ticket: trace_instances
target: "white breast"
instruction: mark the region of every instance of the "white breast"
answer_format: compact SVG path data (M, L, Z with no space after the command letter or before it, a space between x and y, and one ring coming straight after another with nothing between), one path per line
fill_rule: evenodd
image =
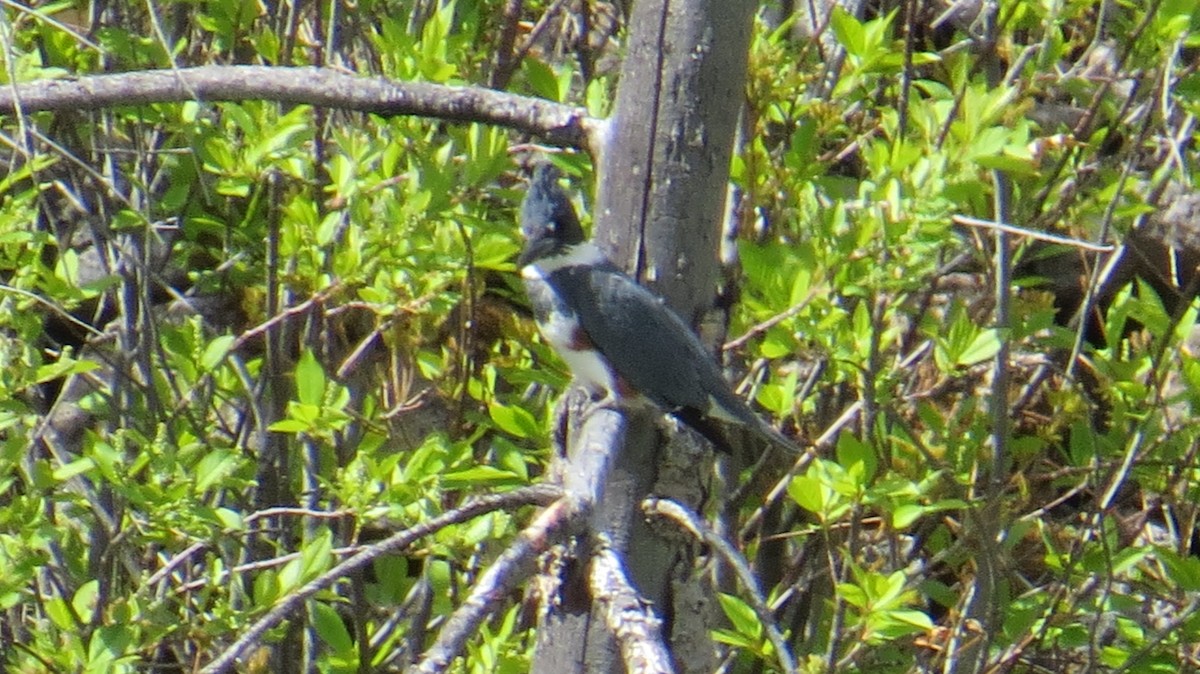
M619 396L614 375L605 360L588 344L588 348L582 348L580 337L584 334L576 315L551 312L545 322L539 322L539 330L543 336L565 362L577 381L594 393L604 394L607 398L615 398ZM534 284L545 283L546 277L553 269L547 270L543 268L542 263L533 263L522 268L521 275L526 282Z
M592 348L578 350L579 342L577 338L581 331L577 317L573 315L556 314L551 315L546 323L539 325L541 333L567 365L576 379L593 392L604 393L607 397L616 398L618 394L615 377L604 359Z

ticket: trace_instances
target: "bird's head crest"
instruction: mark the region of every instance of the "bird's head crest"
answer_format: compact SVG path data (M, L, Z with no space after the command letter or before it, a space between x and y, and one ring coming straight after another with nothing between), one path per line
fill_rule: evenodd
M520 218L522 233L527 243L519 261L522 265L541 258L562 253L566 248L584 242L585 236L570 200L558 181L561 173L550 163L540 163L534 169L528 190L522 203Z

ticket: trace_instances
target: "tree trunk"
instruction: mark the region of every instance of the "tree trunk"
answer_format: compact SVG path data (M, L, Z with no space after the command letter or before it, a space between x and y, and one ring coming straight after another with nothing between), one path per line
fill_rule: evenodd
M751 22L755 3L744 0L639 0L632 9L628 45L608 141L599 156L594 238L616 263L663 296L679 314L693 323L712 305L719 271L717 252L736 124L743 100ZM630 416L623 447L613 447L617 455L593 519L595 528L606 533L626 562L628 575L662 621L677 671L712 671L715 651L708 637L711 592L695 577L692 548L678 535L663 539L646 522L639 505L650 494L679 498L695 508L712 471L705 461L685 460L667 463L655 418ZM625 672L610 633L586 596L586 559L562 572L558 603L552 603L539 631L533 673Z

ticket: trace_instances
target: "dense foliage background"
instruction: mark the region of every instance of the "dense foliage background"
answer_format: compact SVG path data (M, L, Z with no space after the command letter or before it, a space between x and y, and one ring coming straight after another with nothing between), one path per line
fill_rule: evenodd
M1200 366L1188 345L1196 318L1194 130L1199 88L1200 12L1190 0L1126 3L1004 1L980 10L915 1L833 9L814 21L765 6L754 31L742 146L734 162L740 232L723 292L737 298L725 356L743 392L821 456L795 475L761 477L738 510L739 541L757 563L805 671L955 671L983 643L988 671L1177 671L1198 665L1200 562L1192 553L1200 496L1195 485ZM502 129L253 102L138 105L95 112L17 114L3 119L0 239L0 648L9 671L190 671L208 662L265 610L362 544L447 511L471 495L538 482L549 450L552 403L570 377L535 335L514 270L520 171L534 140ZM5 82L200 64L326 65L403 80L484 84L607 112L621 51L623 8L602 3L396 0L316 3L231 0L129 3L5 3L0 30ZM437 534L322 593L246 662L245 670L375 671L405 665L529 513L497 511ZM517 597L471 643L462 671L526 670L536 612ZM777 666L756 613L733 591L722 597L727 668L742 672ZM580 153L556 154L587 206L590 164ZM979 226L970 219L996 220L1065 237L1053 242ZM756 510L771 493L787 505L767 530ZM1109 244L1124 245L1122 263L1106 266ZM978 615L1001 617L982 634Z

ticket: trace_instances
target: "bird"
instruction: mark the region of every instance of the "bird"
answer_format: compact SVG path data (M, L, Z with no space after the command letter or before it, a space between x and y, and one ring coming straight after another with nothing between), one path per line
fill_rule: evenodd
M559 184L560 172L551 164L543 161L535 166L518 215L525 244L518 258L519 271L540 333L566 364L576 381L603 404L649 402L697 432L720 450L732 452L724 428L741 427L767 445L799 454L798 446L756 414L731 388L718 365L694 331L659 297L618 268L585 234L567 193Z

